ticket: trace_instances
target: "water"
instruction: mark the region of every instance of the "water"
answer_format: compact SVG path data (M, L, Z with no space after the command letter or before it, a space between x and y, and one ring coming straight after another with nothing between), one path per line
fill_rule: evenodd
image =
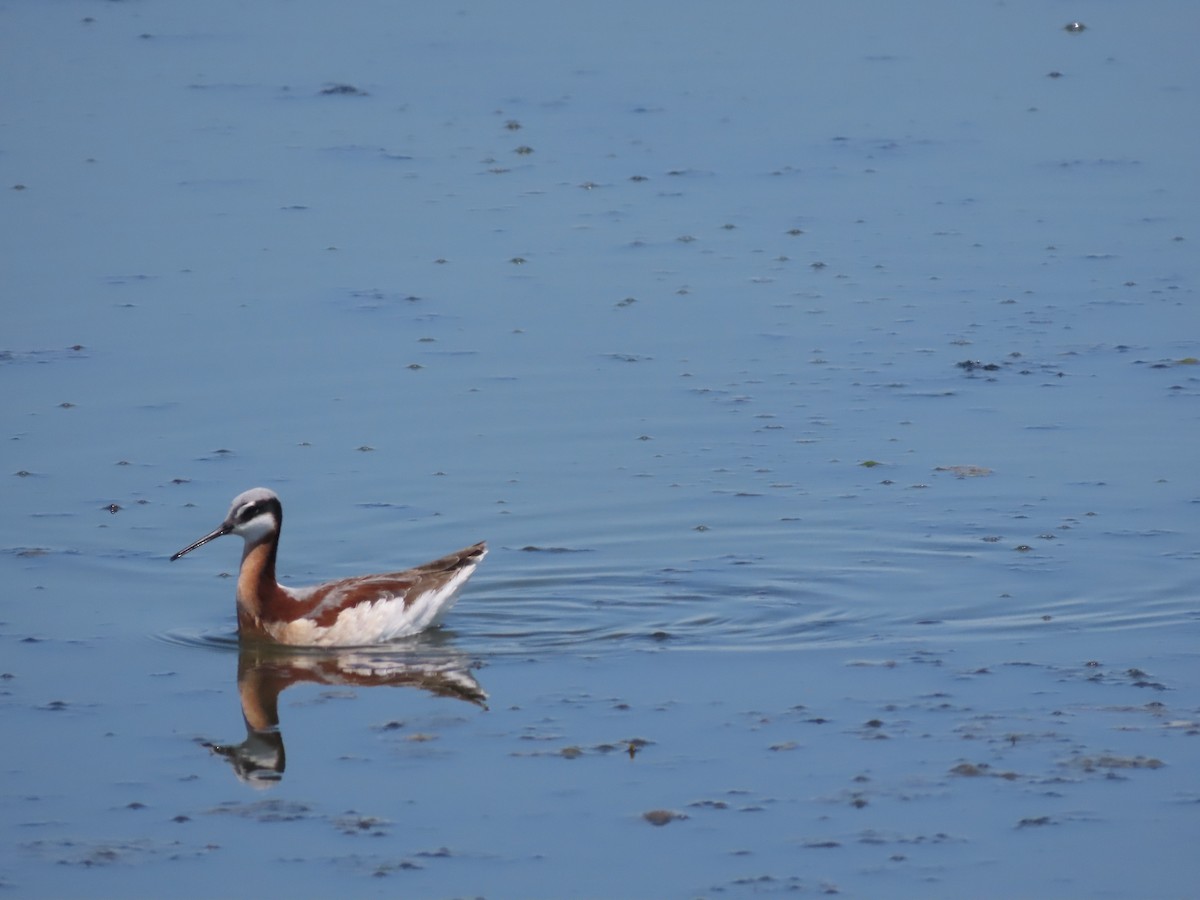
M4 5L3 229L6 512L1 521L0 693L7 723L1 882L24 896L252 893L447 896L713 896L802 890L860 896L1180 896L1189 892L1197 754L1197 396L1195 65L1188 4L1092 5L1079 35L1061 29L1079 10L1033 4L809 7L469 5L420 11L370 3L340 17L312 4L77 3ZM413 564L484 538L493 548L441 632L364 654L239 654L232 627L236 541L219 541L172 565L166 557L216 525L234 494L259 483L279 491L287 511L280 576L295 584Z

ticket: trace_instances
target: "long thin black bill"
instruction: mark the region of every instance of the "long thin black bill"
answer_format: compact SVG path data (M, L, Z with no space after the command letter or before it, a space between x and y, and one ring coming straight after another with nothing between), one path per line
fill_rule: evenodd
M170 560L175 561L184 555L214 539L227 534L232 530L229 526L224 524L218 528L171 556Z

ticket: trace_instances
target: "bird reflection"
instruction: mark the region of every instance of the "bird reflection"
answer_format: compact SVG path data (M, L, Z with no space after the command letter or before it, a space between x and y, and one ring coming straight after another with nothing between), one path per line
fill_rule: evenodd
M279 694L296 683L360 687L418 687L437 696L464 700L485 709L487 695L471 673L468 659L452 651L424 646L409 653L396 648L370 648L336 651L300 650L281 646L243 642L239 653L237 683L246 729L246 739L239 744L203 744L229 762L240 780L255 787L270 787L280 781L287 761L278 713Z

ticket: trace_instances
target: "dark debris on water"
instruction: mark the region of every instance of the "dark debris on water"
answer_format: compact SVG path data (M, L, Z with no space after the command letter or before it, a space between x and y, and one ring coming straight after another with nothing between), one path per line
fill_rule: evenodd
M657 827L664 826L674 821L681 820L685 820L689 818L686 814L672 810L660 809L654 809L646 812L641 815L644 820Z

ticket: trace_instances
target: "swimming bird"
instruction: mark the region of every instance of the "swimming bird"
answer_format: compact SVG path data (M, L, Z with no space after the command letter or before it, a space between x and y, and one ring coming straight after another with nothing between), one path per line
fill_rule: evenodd
M303 646L364 646L415 634L437 624L453 605L460 590L488 551L484 541L419 566L399 572L352 577L308 587L294 588L278 584L276 577L276 559L283 517L280 499L273 491L259 486L236 496L222 525L170 557L173 561L218 537L234 534L245 540L236 594L239 637Z

